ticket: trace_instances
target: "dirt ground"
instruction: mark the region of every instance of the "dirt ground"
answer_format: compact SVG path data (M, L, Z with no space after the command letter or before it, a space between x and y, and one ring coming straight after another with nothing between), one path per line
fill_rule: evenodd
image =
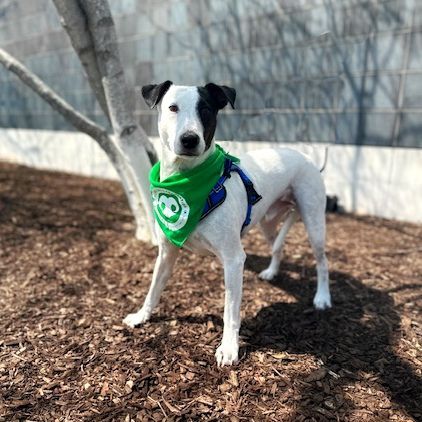
M288 237L285 255L278 277L271 283L259 280L257 274L269 263L269 250L258 231L253 231L245 240L248 257L245 270L241 338L241 359L238 366L220 369L215 365L214 352L221 338L224 289L221 266L215 259L182 254L173 277L151 322L132 331L120 323L125 315L140 306L149 284L157 249L134 240L132 219L119 183L41 171L8 164L0 164L0 421L71 421L210 420L249 421L405 421L422 420L422 356L421 343L422 227L383 219L345 215L328 215L328 249L334 307L331 311L317 312L311 307L315 285L315 265L302 224L298 222Z

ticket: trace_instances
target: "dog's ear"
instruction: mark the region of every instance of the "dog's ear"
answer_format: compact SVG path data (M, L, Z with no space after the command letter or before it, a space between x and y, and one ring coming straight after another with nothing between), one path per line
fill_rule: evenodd
M218 109L222 109L229 103L234 110L234 104L236 96L236 92L234 88L229 87L222 85L217 85L213 83L208 83L205 87L209 93L211 97L216 104Z
M143 86L141 90L144 99L146 103L150 108L154 108L161 100L164 95L173 83L168 80L160 84L154 84Z

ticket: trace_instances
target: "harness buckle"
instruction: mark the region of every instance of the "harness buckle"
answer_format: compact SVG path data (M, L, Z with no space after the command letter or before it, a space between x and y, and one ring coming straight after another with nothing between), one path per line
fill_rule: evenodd
M217 183L214 187L213 190L213 192L217 193L221 191L222 188L223 190L223 185L218 182Z

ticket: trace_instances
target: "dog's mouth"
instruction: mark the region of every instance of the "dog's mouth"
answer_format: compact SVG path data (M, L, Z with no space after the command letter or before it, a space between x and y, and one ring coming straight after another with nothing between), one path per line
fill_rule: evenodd
M180 155L178 156L189 157L197 157L201 154L197 153L188 151L185 151L183 152L177 155Z

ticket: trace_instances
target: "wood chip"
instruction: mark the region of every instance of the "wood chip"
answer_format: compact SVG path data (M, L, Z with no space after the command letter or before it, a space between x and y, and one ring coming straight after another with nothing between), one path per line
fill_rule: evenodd
M326 368L320 368L316 370L315 370L308 375L304 380L306 382L313 382L322 380L326 376L328 372Z

